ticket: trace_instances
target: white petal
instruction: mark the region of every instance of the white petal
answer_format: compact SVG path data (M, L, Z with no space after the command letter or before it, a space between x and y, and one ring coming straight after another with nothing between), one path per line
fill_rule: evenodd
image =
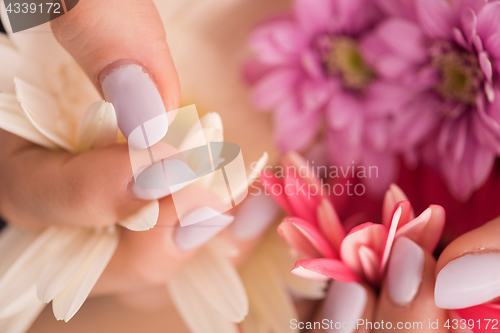
M0 58L0 67L2 70L0 78L0 91L8 93L14 93L14 77L18 77L26 81L39 86L43 86L44 82L41 69L39 66L17 50L15 48L4 34L0 34L0 54L2 55Z
M119 226L120 225L130 230L135 231L141 231L148 230L152 228L156 225L158 219L159 213L159 203L156 199L142 208L134 214L128 217L124 220L119 222Z
M25 307L22 312L20 312L13 316L6 318L0 319L0 332L5 333L25 333L30 327L45 307L45 304L41 302L37 299L35 294L33 293L29 303Z
M78 125L77 132L77 145L80 152L87 151L92 149L109 145L117 142L118 132L118 128L116 114L113 105L110 103L100 100L90 105L83 116Z
M59 147L44 135L36 128L20 112L20 108L14 95L6 93L0 93L0 128L23 138L34 143L49 149L56 149Z
M115 251L119 240L119 233L117 228L113 231L102 231L98 244L94 248L89 256L89 258L82 268L78 272L71 281L53 300L53 311L56 319L60 320L69 321L76 313L82 305L88 296L91 290L104 270Z
M12 226L6 226L0 233L0 252L2 255L0 262L0 277L4 275L5 273L10 267L28 247L35 239L40 233L26 231L18 229Z
M21 107L21 112L30 122L34 126L44 135L49 139L61 147L71 152L75 152L74 141L72 137L76 129L70 124L65 123L66 119L64 114L61 111L56 101L52 96L36 87L18 78L14 79L15 85L16 97L18 102Z
M0 295L3 295L0 299L0 318L6 314L14 313L26 303L29 299L28 295L33 292L33 287L36 286L36 281L45 264L57 249L60 242L58 238L64 236L64 232L55 228L49 228L42 233L37 237L32 242L9 268L0 279Z
M193 286L191 281L187 280L183 274L177 274L168 281L167 285L171 298L177 309L192 333L238 333L238 329L236 325L225 318L208 304L205 300Z
M189 282L202 298L228 320L234 322L241 322L248 312L248 299L244 287L236 270L230 259L221 254L217 253L213 250L206 247L195 256L180 272L184 279Z
M210 128L210 127L221 131L222 133L223 131L223 125L222 120L219 114L215 112L210 112L212 113L208 113L201 118L200 121L202 128Z
M77 228L75 233L67 237L68 240L64 248L54 254L44 267L38 280L37 287L37 294L40 301L47 303L54 299L76 274L89 258L89 256L97 245L101 235L95 231L82 228Z

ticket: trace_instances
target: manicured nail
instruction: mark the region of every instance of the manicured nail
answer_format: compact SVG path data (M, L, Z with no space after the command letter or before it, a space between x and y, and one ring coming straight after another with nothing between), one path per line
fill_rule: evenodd
M392 301L398 305L403 306L410 304L415 297L419 289L421 283L425 260L424 252L419 246L409 239L405 237L401 237L396 240L393 248L388 268L387 281L388 294Z
M280 212L280 208L271 197L262 193L255 196L251 195L245 199L245 201L240 205L235 217L235 221L231 227L231 232L235 238L242 241L251 239L262 233L270 224L276 220Z
M150 166L144 170L137 176L136 181L132 186L133 193L139 198L147 200L152 200L161 198L176 192L177 191L188 185L197 178L197 174L184 162L176 159L165 159Z
M348 283L333 280L330 286L323 310L323 318L329 319L334 323L338 322L343 323L348 322L346 323L356 322L357 320L362 318L368 298L366 291L362 286L354 282ZM332 327L326 332L335 332L350 333L354 331L355 327L351 325L343 325L343 327L338 328Z
M194 249L206 243L231 223L234 221L234 217L228 215L222 214L210 207L204 206L190 213L183 218L183 226L178 226L175 236L175 240L179 248L186 250ZM198 221L203 221L201 222L195 223Z
M465 255L448 263L439 273L436 280L435 291L435 302L438 307L446 309L457 309L475 306L492 300L500 296L500 253L494 252L488 253L474 253Z
M103 92L107 101L113 104L117 115L118 126L133 148L140 149L144 149L149 147L161 140L166 135L168 128L168 120L165 107L160 94L155 84L146 70L138 64L132 63L115 62L102 71L100 79Z

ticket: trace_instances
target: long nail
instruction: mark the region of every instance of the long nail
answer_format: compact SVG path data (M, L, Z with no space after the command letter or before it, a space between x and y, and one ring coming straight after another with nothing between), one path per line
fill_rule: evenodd
M161 198L174 193L179 190L188 185L197 178L197 174L184 162L176 159L167 159L156 163L143 170L137 177L136 181L132 186L132 190L136 197L147 200L152 200Z
M396 240L393 248L387 274L387 282L388 294L392 301L398 305L403 306L410 304L415 297L419 289L421 283L425 260L424 252L419 246L409 239L405 237L401 237Z
M231 223L234 221L234 217L228 215L222 214L210 207L204 206L194 211L183 217L185 227L179 226L177 229L175 236L175 240L179 248L186 250L194 249L206 243ZM195 224L193 224L190 220L198 221L203 220Z
M355 324L358 319L362 318L364 312L368 297L366 290L360 285L357 283L347 283L339 281L332 281L325 302L323 313L323 318L329 319L333 323L328 331L329 332L335 332L350 333L355 330L355 326L350 324ZM350 325L342 325L335 327L335 323L347 323Z
M446 309L457 309L475 306L492 300L500 296L500 253L493 252L487 253L479 253L467 254L448 263L439 273L436 280L435 291L435 302L438 307Z
M251 239L257 236L265 230L271 223L275 221L280 212L280 208L271 197L262 193L256 196L250 195L240 206L236 214L235 221L231 227L231 232L235 238L242 241Z
M107 101L113 104L117 114L118 126L133 148L140 149L144 149L149 147L161 140L166 135L168 128L168 120L165 107L160 94L155 84L146 70L138 64L120 61L112 64L105 68L102 73L100 79L103 92Z

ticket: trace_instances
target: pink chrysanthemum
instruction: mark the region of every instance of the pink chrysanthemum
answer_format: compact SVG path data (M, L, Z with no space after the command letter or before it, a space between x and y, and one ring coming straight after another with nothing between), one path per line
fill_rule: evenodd
M283 239L305 259L297 261L292 273L307 278L326 280L331 278L344 282L365 281L377 287L381 282L395 238L406 237L412 240L431 254L438 244L444 227L445 215L443 208L437 205L431 205L416 218L408 200L404 194L396 185L392 185L385 195L383 206L382 224L367 222L356 226L350 230L346 230L325 193L321 191L305 194L297 190L304 184L320 184L321 182L311 172L304 178L292 171L307 168L306 162L296 154L288 154L283 161L286 172L283 180L268 172L262 174L261 179L264 186L288 214L294 215L285 218L278 228L278 232ZM288 190L276 191L277 186Z
M415 162L420 159L439 169L453 194L460 199L465 199L487 179L495 158L500 152L500 2L484 0L381 0L377 1L391 17L377 27L375 34L365 41L367 61L384 80L391 81L397 86L405 86L408 93L393 98L407 101L395 117L392 130L399 150L405 153L409 160Z
M275 139L280 149L302 151L320 137L328 142L328 148L332 163L338 165L351 165L378 166L379 176L364 180L372 193L383 194L396 175L396 160L390 148L392 141L389 136L389 127L391 112L398 109L401 99L392 96L405 94L402 88L387 85L378 79L377 69L369 66L365 59L367 55L364 46L365 37L383 17L374 0L295 0L292 14L279 17L262 24L253 31L249 43L256 57L246 65L246 77L253 85L253 101L258 108L273 111L275 130Z

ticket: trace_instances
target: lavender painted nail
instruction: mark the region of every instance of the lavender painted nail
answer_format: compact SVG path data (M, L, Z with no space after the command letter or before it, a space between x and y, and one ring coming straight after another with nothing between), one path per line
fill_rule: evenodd
M168 120L165 107L160 94L155 84L148 73L142 66L132 63L128 63L111 70L106 69L102 72L108 73L101 80L102 89L107 101L113 104L117 114L118 126L133 148L140 149L146 149L159 141L166 135L168 128ZM114 63L109 66L115 66Z

